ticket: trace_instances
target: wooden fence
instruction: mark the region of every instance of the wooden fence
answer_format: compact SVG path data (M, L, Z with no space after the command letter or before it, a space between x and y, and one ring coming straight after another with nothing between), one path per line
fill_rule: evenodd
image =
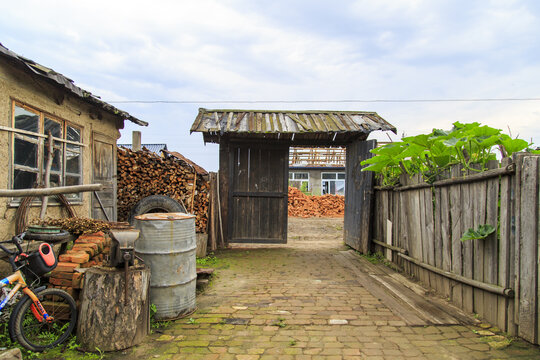
M403 175L400 187L390 189L376 188L374 218L372 222L372 250L385 252L388 258L404 270L466 311L477 314L483 319L511 334L515 334L538 345L540 327L539 314L539 212L539 157L528 154L517 154L513 158L488 164L489 170L481 173L470 171L463 172L461 166L456 166L440 180L432 184L425 184L418 176L411 178ZM466 230L490 223L498 231L482 240L460 241Z

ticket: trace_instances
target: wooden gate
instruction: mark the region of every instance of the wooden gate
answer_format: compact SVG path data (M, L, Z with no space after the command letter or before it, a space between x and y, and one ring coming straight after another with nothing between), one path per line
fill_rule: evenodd
M93 133L93 183L99 183L105 185L101 191L92 193L92 217L95 219L102 219L110 221L116 221L117 217L116 182L116 148L115 141L103 135Z
M372 206L373 190L373 172L368 171L362 172L360 162L374 155L368 151L376 147L376 140L371 140L367 141L357 141L348 145L346 149L346 176L344 228L344 240L347 245L365 254L369 252L370 234L370 223Z
M288 146L275 147L265 146L259 146L252 144L231 144L229 148L229 168L230 174L229 178L231 182L229 186L229 241L235 243L287 243L287 206L288 184Z

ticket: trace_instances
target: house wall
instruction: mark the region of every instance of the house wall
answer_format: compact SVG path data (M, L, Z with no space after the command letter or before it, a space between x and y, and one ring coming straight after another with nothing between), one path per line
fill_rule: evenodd
M82 148L82 184L92 184L92 137L94 133L99 133L108 137L114 145L120 135L117 126L116 118L87 103L80 100L74 95L69 94L54 86L23 71L0 59L0 125L7 127L13 127L12 120L12 101L17 100L33 108L47 113L78 126L82 127L82 142L88 146ZM0 130L0 188L5 189L11 188L12 165L12 132ZM13 236L15 229L15 218L16 206L11 198L0 198L0 240L5 240ZM73 203L77 216L90 217L91 203L91 193L83 193L81 202ZM49 203L46 217L62 217L61 206ZM39 217L40 205L34 204L27 215L29 220Z
M300 167L289 168L290 173L309 173L309 185L308 190L311 195L318 195L316 196L322 195L322 172L345 172L345 168L333 168L311 169L303 169ZM291 184L291 181L288 182Z

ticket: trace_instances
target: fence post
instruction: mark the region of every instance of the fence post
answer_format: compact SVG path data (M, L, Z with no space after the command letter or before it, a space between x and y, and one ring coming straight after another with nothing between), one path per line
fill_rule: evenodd
M518 335L528 341L538 343L538 224L538 212L539 200L538 195L539 157L519 154L516 158L516 191L518 195L516 199L516 240L517 244L516 253L516 274L517 278L516 285L516 292L518 307Z

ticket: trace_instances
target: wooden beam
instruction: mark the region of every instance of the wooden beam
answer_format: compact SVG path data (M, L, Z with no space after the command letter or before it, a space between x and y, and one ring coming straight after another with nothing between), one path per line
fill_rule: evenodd
M18 189L11 190L5 189L0 189L0 197L10 197L33 196L45 196L61 194L74 193L94 191L98 191L102 190L103 186L102 184L88 184L86 185L82 185L68 186L49 188Z

